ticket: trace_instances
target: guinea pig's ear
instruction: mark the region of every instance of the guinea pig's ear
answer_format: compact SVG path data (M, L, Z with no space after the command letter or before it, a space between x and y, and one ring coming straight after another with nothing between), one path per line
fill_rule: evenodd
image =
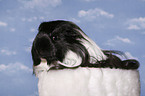
M67 67L76 67L80 65L81 65L82 61L82 58L74 52L70 50L66 53L66 55L63 61L63 62L58 61L59 64L64 66Z

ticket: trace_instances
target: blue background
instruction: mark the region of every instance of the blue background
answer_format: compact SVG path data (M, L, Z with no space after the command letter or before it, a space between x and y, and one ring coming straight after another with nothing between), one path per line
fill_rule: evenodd
M141 96L145 96L145 62L145 0L0 0L0 96L38 96L38 92L37 85L38 80L32 73L32 65L31 52L30 54L32 42L38 32L37 29L40 23L44 21L47 21L60 19L72 21L81 27L82 30L91 38L103 49L113 49L122 51L132 58L139 60L140 64L139 73L140 71L141 89Z

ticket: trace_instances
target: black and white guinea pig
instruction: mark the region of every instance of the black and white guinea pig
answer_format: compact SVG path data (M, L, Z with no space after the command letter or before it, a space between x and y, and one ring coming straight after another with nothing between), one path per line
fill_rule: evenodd
M84 67L104 68L110 68L129 69L136 69L139 67L139 63L137 60L131 59L123 60L112 53L124 55L120 51L102 50L97 46L95 42L88 37L77 25L72 22L68 21L61 20L57 20L57 21L44 22L40 24L38 31L39 31L35 39L34 39L31 52L32 52L33 65L34 67L40 65L42 61L43 62L47 62L47 64L48 70L57 69L71 68Z

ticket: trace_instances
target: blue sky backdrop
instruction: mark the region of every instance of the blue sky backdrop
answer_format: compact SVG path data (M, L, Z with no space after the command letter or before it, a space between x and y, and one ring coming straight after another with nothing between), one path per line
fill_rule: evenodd
M125 52L129 56L136 59L140 61L140 65L139 72L140 70L141 90L141 96L145 96L145 74L144 76L145 70L145 0L0 0L0 96L38 96L37 88L37 84L38 80L35 76L32 75L32 65L31 52L30 54L32 42L36 35L38 31L37 30L40 23L44 21L56 20L60 19L72 21L81 27L83 31L99 45L103 49L108 49L119 50Z

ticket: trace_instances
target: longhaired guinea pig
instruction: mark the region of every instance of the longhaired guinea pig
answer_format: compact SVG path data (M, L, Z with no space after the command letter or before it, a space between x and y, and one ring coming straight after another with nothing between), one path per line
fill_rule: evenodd
M131 59L124 60L113 54L119 54L123 56L123 53L119 51L106 50L102 50L97 46L95 42L88 37L77 25L72 22L68 21L61 20L57 20L57 21L44 22L40 24L38 31L39 31L35 39L34 39L31 52L32 52L32 56L34 68L34 70L38 68L38 69L40 68L36 67L41 65L41 63L45 63L45 67L47 70L58 69L70 68L85 67L104 68L108 67L111 68L130 69L136 69L139 67L139 63L137 60Z

